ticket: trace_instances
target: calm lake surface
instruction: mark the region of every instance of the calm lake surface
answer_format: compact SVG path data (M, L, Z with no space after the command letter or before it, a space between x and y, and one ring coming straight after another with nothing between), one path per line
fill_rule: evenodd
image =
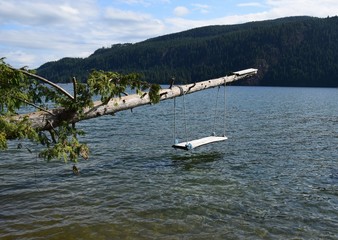
M72 163L50 162L37 158L37 146L26 142L21 150L16 148L17 143L12 143L8 151L0 153L0 239L204 239L338 239L338 89L304 88L232 87L226 87L226 133L228 140L199 148L189 152L172 149L174 128L174 100L169 100L153 106L147 106L83 122L77 125L88 133L82 138L91 147L90 161L80 161L77 165L81 172L78 177L72 173ZM222 109L215 109L217 92L217 88L185 96L186 125L184 119L183 97L176 99L176 124L178 135L182 138L197 138L209 135L213 130L214 112L223 117ZM216 125L216 132L223 133L223 119ZM219 98L218 108L223 108L223 97ZM32 149L31 154L25 147Z

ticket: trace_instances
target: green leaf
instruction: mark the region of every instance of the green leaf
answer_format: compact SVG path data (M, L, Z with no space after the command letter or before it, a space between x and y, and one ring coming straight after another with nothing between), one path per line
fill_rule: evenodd
M33 128L27 118L17 121L12 121L9 117L15 114L27 105L34 106L39 110L45 108L49 105L53 107L63 107L70 117L73 114L83 114L84 107L93 107L93 97L98 96L104 104L108 103L112 98L119 98L129 89L136 90L136 94L143 95L145 90L149 88L149 95L152 102L157 103L160 99L159 93L160 85L150 85L146 82L140 80L140 75L134 73L123 75L115 72L93 71L88 78L87 84L81 83L74 84L75 88L74 93L74 99L70 98L67 94L51 84L49 85L43 84L48 82L36 75L32 75L33 71L17 70L4 62L4 58L0 60L0 149L7 149L7 139L27 139L39 143L42 147L39 156L44 158L49 161L53 159L76 162L81 158L89 159L89 149L87 145L79 142L78 135L85 135L84 131L78 129L71 123L69 119L63 117L64 122L46 133Z

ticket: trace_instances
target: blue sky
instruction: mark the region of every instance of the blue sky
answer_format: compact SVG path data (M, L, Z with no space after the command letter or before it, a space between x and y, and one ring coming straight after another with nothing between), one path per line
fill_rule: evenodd
M6 57L6 62L15 67L27 66L35 69L45 62L57 60L64 57L87 57L95 50L102 47L109 47L113 44L120 43L133 43L154 37L207 25L227 25L261 20L274 19L282 17L303 15L321 17L334 16L338 15L338 0L332 0L211 0L205 1L193 0L64 0L0 0L0 57Z

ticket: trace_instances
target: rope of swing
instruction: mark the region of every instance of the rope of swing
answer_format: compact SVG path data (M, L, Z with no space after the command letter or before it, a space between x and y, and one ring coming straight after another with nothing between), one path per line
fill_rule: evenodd
M184 92L183 95L183 108L184 114L183 112L184 118L185 132L186 142L188 142L187 126L187 122L186 111L185 94Z
M185 134L186 142L188 142L187 120L186 113L186 107L185 92L183 92L183 112L184 130ZM226 81L224 78L224 104L223 123L223 136L227 136L225 135L226 133ZM216 129L216 123L218 106L218 102L220 90L220 86L219 85L217 92L216 98L214 118L213 127L213 135L216 135L215 131ZM177 122L176 109L177 104L176 102L176 98L174 98L174 142L177 143L177 131L176 120Z
M183 91L183 115L184 127L186 142L188 142L187 124L186 111L185 94ZM176 102L176 98L174 98L174 142L175 144L178 143L177 135L176 118L177 120L176 113L176 108L177 104Z
M226 80L224 80L224 101L223 118L223 136L226 136ZM213 128L213 135L216 135L216 122L217 118L218 102L220 91L220 86L219 86L217 91L215 107L214 119Z
M176 130L176 96L174 99L174 133L173 134L174 142L176 145L176 133L177 135Z
M216 123L217 115L218 105L218 101L220 88L218 85L218 88L216 98L214 113L214 118L212 135L216 136Z
M224 79L224 111L223 122L224 120L223 124L224 126L223 125L224 131L223 135L225 138L226 134L226 79Z

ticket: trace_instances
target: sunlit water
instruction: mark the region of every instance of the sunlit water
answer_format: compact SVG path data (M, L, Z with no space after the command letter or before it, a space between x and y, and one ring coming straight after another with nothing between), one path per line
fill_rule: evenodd
M154 106L147 106L128 111L83 122L77 125L88 133L82 140L89 144L91 151L90 161L81 161L77 165L81 172L79 176L72 174L72 163L48 162L37 158L36 145L25 143L23 149L16 149L17 143L13 143L8 151L0 153L0 239L226 239L338 239L338 89L239 87L226 87L226 129L227 141L213 144L188 152L172 149L174 128L174 100L169 100ZM196 138L209 135L213 130L214 112L223 117L222 109L215 110L215 97L218 89L213 89L185 96L186 122L184 116L183 98L176 99L176 129L180 138ZM223 119L216 119L216 131L223 133ZM223 107L222 96L217 106Z

